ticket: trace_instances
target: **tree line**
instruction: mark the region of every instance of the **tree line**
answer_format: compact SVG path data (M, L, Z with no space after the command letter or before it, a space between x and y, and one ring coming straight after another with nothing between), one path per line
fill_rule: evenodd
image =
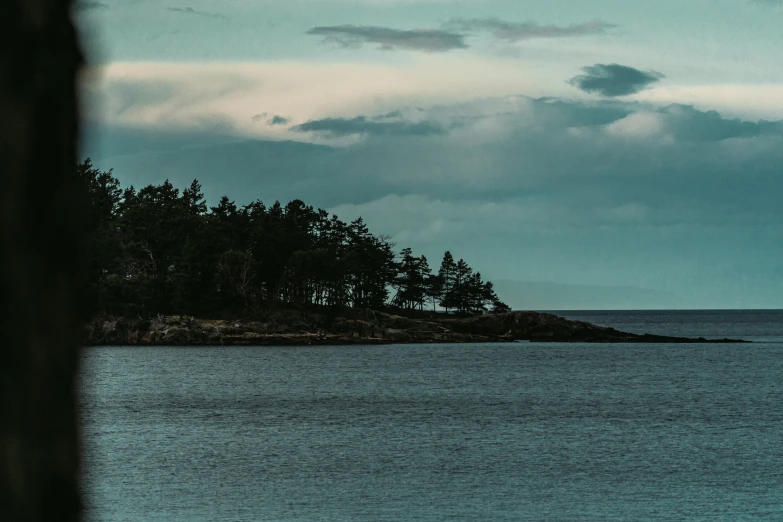
M216 206L208 207L197 179L181 192L168 181L158 185L149 185L137 191L133 186L123 189L112 171L100 171L87 159L77 167L87 197L86 246L89 313L124 315L184 314L201 316L246 313L274 305L304 306L313 305L384 309L421 310L439 308L465 314L508 311L508 307L498 299L491 282L485 280L462 259L455 260L450 252L445 253L438 271L434 273L425 256L415 256L409 247L396 254L389 237L372 235L361 218L346 223L325 211L295 200L284 206L277 202L269 206L258 200L240 207L224 195Z

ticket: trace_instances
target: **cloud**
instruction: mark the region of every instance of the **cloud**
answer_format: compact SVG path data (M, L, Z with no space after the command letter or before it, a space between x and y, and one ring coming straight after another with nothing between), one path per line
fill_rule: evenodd
M596 93L606 97L613 97L631 95L641 91L665 77L662 73L654 71L645 72L634 68L617 64L598 64L582 68L585 74L577 76L569 80L570 84L587 93Z
M462 35L442 30L430 29L399 30L384 27L370 26L343 25L339 26L324 26L311 28L306 34L324 37L323 42L333 42L345 48L359 47L364 44L378 44L381 50L411 50L425 52L445 52L457 49L464 49L468 47L465 43Z
M470 54L434 55L423 53L412 56L404 65L385 64L280 62L276 63L119 63L88 70L90 80L84 87L86 118L122 126L188 129L210 115L220 114L231 120L236 132L249 138L306 140L318 143L334 143L338 139L323 133L304 133L292 131L289 125L265 125L266 118L279 114L297 123L336 117L349 118L361 115L379 122L401 120L434 122L444 129L451 129L454 124L471 129L497 127L501 133L513 124L503 114L531 106L530 100L553 94L549 83L541 84L531 77L527 66L511 67L504 61ZM650 102L654 107L691 106L703 115L716 108L723 122L710 129L735 133L743 124L726 124L730 117L747 121L783 119L783 85L671 85L667 83L637 93L634 100ZM550 96L547 103L535 104L536 125L562 129L604 125L638 111L618 98L593 104L575 104L566 98L591 99L561 80L569 76L567 67L553 77L559 98ZM251 116L275 108L254 121ZM352 135L342 141L353 142L361 135ZM313 85L318 85L319 95L313 97ZM505 96L510 92L517 92L526 96ZM391 116L386 120L375 115Z
M599 20L565 26L557 26L553 25L543 26L533 22L518 23L505 21L495 18L485 18L483 19L453 19L443 26L454 31L467 32L487 32L497 39L513 42L537 38L564 38L606 34L607 30L616 27L615 25Z
M264 113L254 115L251 119L255 123L265 123L270 126L283 125L289 124L292 119L278 115L274 115L271 117L268 116L268 113L264 112Z
M609 124L605 128L606 132L619 138L629 137L632 138L649 138L661 135L665 128L665 120L661 114L654 112L636 112Z
M419 137L445 134L444 129L434 123L426 121L413 122L408 121L381 122L362 116L349 119L341 118L327 118L319 120L313 120L294 127L292 130L299 132L315 132L337 137L355 135L386 136L414 136Z
M783 222L783 209L774 195L783 181L779 174L783 165L783 121L751 121L727 118L714 111L702 111L687 105L656 106L638 102L586 102L518 97L476 100L466 103L426 107L417 120L405 119L406 114L419 114L411 108L402 108L390 119L378 120L376 116L334 117L311 120L292 129L297 133L320 133L336 136L366 136L346 147L315 147L319 155L284 173L293 185L300 176L308 176L302 196L316 198L315 204L339 205L379 199L392 194L451 200L468 198L495 204L501 201L537 196L521 205L531 211L539 206L542 211L524 215L527 222L589 226L602 223L639 222L661 224L683 222ZM212 132L219 119L203 117L190 125L190 132ZM245 162L237 151L237 174L245 163L250 172L257 172L258 156L249 152ZM198 160L182 172L210 176ZM357 192L335 191L329 188L346 183L357 186ZM172 175L172 171L145 168L145 172ZM166 160L166 169L176 168L178 161ZM269 153L270 158L281 158L281 152ZM188 162L194 158L193 151L187 152ZM239 133L235 140L248 140ZM232 180L224 180L228 191ZM165 129L160 124L149 129Z
M492 58L467 55L455 56L421 53L413 56L403 65L392 64L275 62L271 63L201 63L141 62L116 63L90 70L84 85L86 117L124 126L187 126L203 115L218 113L232 116L237 128L248 136L278 139L306 139L310 137L290 132L287 126L259 125L251 116L271 109L297 123L337 116L385 114L403 107L411 107L410 119L417 121L422 119L412 108L451 103L480 96L499 96L516 91L535 94L544 91L523 67L502 67ZM562 93L571 90L560 80ZM471 71L470 81L466 81L465 68ZM313 96L313 85L318 85L318 96ZM248 108L259 108L248 114Z
M181 14L192 15L211 18L217 18L227 20L228 18L222 14L216 13L207 12L194 9L191 7L167 7L166 9L171 12L173 12Z
M514 42L536 38L564 38L606 33L614 25L598 20L566 26L543 26L533 22L517 23L504 21L496 18L476 19L456 19L449 20L440 30L436 29L399 30L385 27L346 25L313 27L306 34L321 36L325 42L333 42L345 48L359 47L366 43L378 44L382 50L395 50L402 49L429 52L445 52L457 49L465 49L469 47L465 42L465 33L488 32L496 39Z
M404 117L403 116L403 112L399 110L395 110L388 113L376 116L372 119L377 120L396 119Z
M752 121L680 104L661 106L636 101L604 100L582 101L518 96L424 105L421 112L406 104L382 121L372 114L314 119L303 125L314 133L364 133L365 138L342 148L279 140L251 140L243 136L209 135L207 118L176 140L176 132L159 124L117 134L111 139L127 144L107 154L90 153L100 167L113 168L122 181L137 186L169 178L180 187L197 177L211 202L224 193L241 204L259 196L266 201L298 199L334 211L345 221L362 215L374 232L391 234L399 246L409 246L435 260L448 248L491 278L603 285L624 285L671 290L688 298L677 306L707 306L710 302L743 306L782 306L782 276L769 273L783 254L783 208L778 200L783 187L783 121ZM446 133L431 135L399 131L420 120L446 130L454 120L463 124ZM289 129L257 125L277 132ZM293 135L308 140L307 132Z

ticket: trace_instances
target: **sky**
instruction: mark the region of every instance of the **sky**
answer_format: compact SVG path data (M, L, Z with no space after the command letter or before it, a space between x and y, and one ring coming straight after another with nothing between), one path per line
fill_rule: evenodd
M135 187L170 180L181 188L197 177L212 204L224 193L238 203L299 199L349 220L362 216L373 232L391 235L398 248L411 247L436 265L447 249L496 282L499 296L517 308L783 308L783 69L778 58L783 47L783 0L592 0L285 0L185 0L181 3L153 0L103 0L78 2L75 9L89 64L82 76L82 98L86 121L81 154Z

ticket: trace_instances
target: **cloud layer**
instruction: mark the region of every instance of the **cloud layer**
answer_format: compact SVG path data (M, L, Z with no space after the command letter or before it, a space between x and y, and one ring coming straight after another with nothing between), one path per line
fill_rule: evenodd
M369 119L363 116L349 119L343 118L328 118L317 120L312 120L294 127L293 130L297 132L315 132L337 137L353 135L386 136L428 136L445 134L443 128L431 122L425 121L416 122L403 120L395 121L376 121L380 120L388 120L391 115L386 115L386 118L382 117Z
M518 23L506 21L496 18L484 18L482 19L453 19L447 23L446 27L456 31L471 33L476 32L487 32L497 39L514 42L536 38L566 38L590 35L597 35L606 34L607 30L616 26L599 20L565 26L543 25L533 22Z
M264 123L270 126L286 125L290 123L291 119L280 115L274 115L270 116L266 113L256 114L257 115L252 116L251 120L256 123Z
M654 71L645 72L632 67L615 64L596 64L582 68L585 73L572 78L569 83L585 92L598 94L607 97L625 96L637 93L660 81L665 75Z
M336 210L346 219L363 214L375 229L432 256L445 247L454 248L493 277L696 290L696 282L761 297L769 286L783 297L783 271L775 272L773 259L783 257L783 209L776 196L783 188L783 80L774 50L781 37L771 0L719 2L707 13L696 3L661 0L639 9L617 9L616 1L577 2L554 10L545 4L433 1L414 9L408 4L425 0L346 0L279 2L227 2L188 0L181 4L102 0L80 3L85 27L100 16L108 56L129 61L102 68L103 83L84 100L92 123L101 122L101 144L90 155L136 186L169 177L180 186L199 176L211 201L224 192L239 201L300 198ZM370 51L340 52L335 46Z
M228 18L221 14L217 13L207 12L195 9L191 7L166 7L168 11L180 14L197 16L211 18L215 18L227 20Z
M318 118L298 124L300 140L317 133L340 143L338 147L281 141L256 141L212 130L218 115L203 120L198 134L178 135L175 129L156 126L100 133L113 139L90 153L99 165L113 168L122 179L137 186L169 179L181 187L197 176L211 201L225 193L242 204L255 196L267 201L301 198L311 204L331 209L347 220L363 215L374 231L391 234L396 242L436 258L448 247L494 278L632 286L688 293L679 306L709 306L710 299L742 305L772 306L783 292L783 273L773 273L767 260L783 257L783 211L778 198L783 189L783 122L737 119L679 104L665 106L623 101L578 102L560 99L513 96L437 105L407 106L355 116ZM340 138L355 137L346 147Z
M381 50L412 50L426 52L445 52L456 49L464 49L468 47L465 43L462 35L442 30L430 29L398 30L385 27L369 26L342 25L338 26L313 27L306 34L322 37L324 42L332 42L346 48L359 47L364 44L377 44Z
M445 23L441 29L423 29L403 30L377 26L340 25L315 27L306 32L310 35L321 36L325 43L335 43L344 48L358 48L365 44L376 44L382 50L409 50L425 52L445 52L468 48L465 38L469 34L486 33L499 41L514 42L539 38L568 38L581 36L606 34L607 30L616 27L612 24L598 20L565 26L543 25L533 22L510 22L495 18L482 18L466 19L456 18Z

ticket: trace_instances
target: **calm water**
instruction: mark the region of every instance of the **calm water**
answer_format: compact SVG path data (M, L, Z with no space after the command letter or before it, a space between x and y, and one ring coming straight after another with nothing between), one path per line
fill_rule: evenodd
M173 348L95 347L84 351L82 390L86 473L84 487L90 521L331 520L783 520L783 344L719 345L556 345L527 343L511 345L290 348ZM783 340L783 313L678 314L660 314L591 312L590 320L628 329L630 325L652 332ZM587 312L565 314L585 320Z
M611 326L623 331L641 334L645 333L691 337L742 339L757 342L783 342L783 310L694 310L688 311L558 311L551 312L570 319L580 320L607 326Z

